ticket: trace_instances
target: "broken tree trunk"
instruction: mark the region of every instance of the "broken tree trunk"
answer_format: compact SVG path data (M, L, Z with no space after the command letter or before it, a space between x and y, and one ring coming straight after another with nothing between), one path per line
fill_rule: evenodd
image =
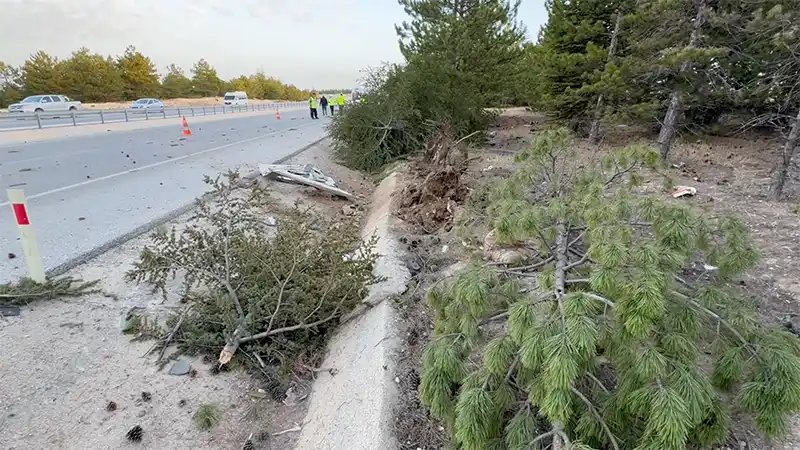
M589 140L591 144L595 144L598 142L600 131L600 121L602 114L604 97L601 92L598 96L594 111L593 118L589 135ZM623 18L624 17L621 9L618 9L616 13L615 25L612 33L611 40L608 51L608 56L605 69L607 71L616 52L616 48L618 44L618 37L621 29Z
M800 140L800 112L799 110L790 132L790 133L783 146L782 151L782 159L779 166L776 168L770 194L771 198L777 201L781 198L788 174L789 167L796 149Z
M667 111L659 135L658 141L662 160L666 158L675 140L679 118L682 113L682 93L678 87L672 93ZM701 44L702 29L707 18L708 8L708 0L699 0L697 13L694 22L688 48L699 48ZM680 73L686 73L690 71L692 67L692 62L687 60L682 63L680 69Z

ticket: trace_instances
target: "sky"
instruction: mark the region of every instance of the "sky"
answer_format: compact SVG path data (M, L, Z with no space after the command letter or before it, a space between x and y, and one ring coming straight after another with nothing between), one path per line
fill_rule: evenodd
M188 2L163 0L0 0L0 61L15 65L22 64L31 53L41 50L63 59L82 46L101 54L119 55L130 44L152 59L162 74L168 64L175 63L187 72L198 59L204 58L216 68L220 77L227 79L260 71L302 88L346 88L356 84L361 69L385 62L402 62L393 25L403 21L406 16L395 0L192 0ZM543 0L522 0L519 18L527 26L529 36L533 38L547 18Z

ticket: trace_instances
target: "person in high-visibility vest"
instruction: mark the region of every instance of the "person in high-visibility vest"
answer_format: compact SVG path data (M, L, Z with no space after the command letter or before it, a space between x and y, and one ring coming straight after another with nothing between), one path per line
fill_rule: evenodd
M337 100L337 101L339 108L339 112L341 113L344 107L345 103L345 98L343 94L339 93Z
M318 119L317 106L317 100L315 94L311 93L309 100L309 104L311 119Z
M333 95L331 95L331 98L329 102L329 106L331 115L334 115L335 111L335 107L336 101Z

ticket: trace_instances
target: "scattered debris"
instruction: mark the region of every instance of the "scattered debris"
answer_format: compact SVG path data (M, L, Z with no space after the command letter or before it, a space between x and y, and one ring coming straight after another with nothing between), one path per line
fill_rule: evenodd
M286 392L282 403L287 406L294 406L298 404L304 400L308 397L308 393L300 391L296 385L292 385Z
M693 187L689 186L677 186L675 191L673 191L672 195L674 198L678 198L688 196L693 196L697 194L697 189Z
M184 399L182 399L178 402L178 406L180 407L184 407L187 403L188 402Z
M192 368L191 364L187 360L179 359L172 365L168 373L171 375L175 375L180 376L188 374L191 372Z
M277 226L277 219L273 216L268 216L265 221L267 225L272 227Z
M280 431L272 434L272 436L279 436L288 433L293 432L297 432L302 430L302 428L299 424L295 423L295 427Z
M16 254L14 253L9 252L8 255L8 259L14 259L16 258Z
M150 401L152 398L152 397L151 393L143 391L141 394L141 399L146 402Z
M140 425L136 425L127 432L126 435L127 440L134 442L141 442L143 435L143 430Z
M353 194L338 188L334 180L320 171L319 169L309 164L303 165L259 164L259 171L264 177L283 182L294 182L317 188L337 196L343 197L351 201L355 201Z
M116 411L117 408L117 404L113 401L109 401L106 406L106 411L111 412L112 412Z
M0 316L8 317L11 316L18 316L21 314L21 310L19 306L11 305L0 305Z

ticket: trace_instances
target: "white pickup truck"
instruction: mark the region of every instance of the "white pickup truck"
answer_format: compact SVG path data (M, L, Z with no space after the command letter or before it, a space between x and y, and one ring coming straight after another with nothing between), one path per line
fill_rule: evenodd
M73 101L67 97L62 95L36 95L27 97L18 103L12 104L8 107L9 113L23 113L46 112L52 112L75 111L82 107L81 102L77 101Z

